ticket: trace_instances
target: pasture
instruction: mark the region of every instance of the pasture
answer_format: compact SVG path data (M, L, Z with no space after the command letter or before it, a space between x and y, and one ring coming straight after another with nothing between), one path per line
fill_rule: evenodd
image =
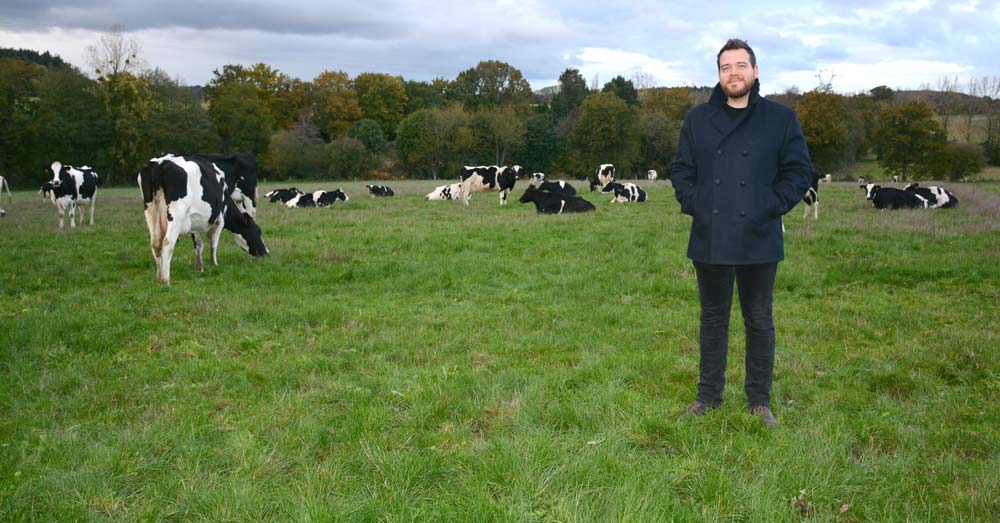
M27 521L990 521L1000 516L1000 192L961 185L959 209L877 213L854 183L821 184L820 219L803 221L799 205L786 218L786 259L779 267L775 293L777 348L773 408L781 426L769 432L745 412L742 319L734 306L725 405L700 419L677 419L696 391L698 299L693 269L685 254L688 225L667 182L647 183L647 204L613 204L573 182L598 210L584 215L544 216L517 202L526 184L519 180L507 206L499 207L497 193L474 194L471 207L422 199L435 182L389 182L397 197L370 200L361 182L340 184L352 199L325 209L289 209L262 200L257 217L272 256L254 261L223 232L218 265L195 273L190 239L177 242L170 287L158 286L138 188L103 188L98 193L95 225L59 230L55 208L29 191L16 192L0 229L0 521ZM301 189L336 188L338 183L298 184Z

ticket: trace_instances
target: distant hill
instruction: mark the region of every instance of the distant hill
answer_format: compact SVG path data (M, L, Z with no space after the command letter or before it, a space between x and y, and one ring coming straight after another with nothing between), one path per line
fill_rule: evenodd
M9 58L16 59L52 68L73 67L63 60L57 55L50 54L48 51L41 53L33 50L25 49L0 48L0 58Z

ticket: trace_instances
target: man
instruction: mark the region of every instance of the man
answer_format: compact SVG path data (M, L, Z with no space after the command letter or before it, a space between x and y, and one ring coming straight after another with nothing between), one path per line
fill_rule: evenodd
M792 209L810 186L809 172L811 164L801 128L794 110L760 97L757 65L754 52L744 40L729 39L716 56L719 79L708 102L697 106L686 115L681 131L676 158L671 162L669 175L683 213L693 217L687 254L696 270L701 310L699 334L700 374L696 399L685 408L688 415L700 416L722 403L728 347L728 328L735 279L744 320L746 340L746 373L745 388L751 413L759 417L768 429L778 424L770 409L775 343L772 309L773 286L778 263L784 257L781 217Z

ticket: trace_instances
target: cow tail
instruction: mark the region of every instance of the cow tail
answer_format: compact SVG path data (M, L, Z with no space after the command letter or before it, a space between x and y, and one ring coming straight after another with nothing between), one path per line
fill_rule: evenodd
M12 194L9 188L9 184L5 178L1 177L0 178L0 182L4 186L0 187L0 197L2 197L2 191L3 187L5 187L6 187L8 196L8 203L12 205Z

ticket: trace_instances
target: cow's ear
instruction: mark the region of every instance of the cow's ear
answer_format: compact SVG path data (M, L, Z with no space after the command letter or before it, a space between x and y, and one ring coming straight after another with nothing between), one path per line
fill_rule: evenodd
M251 218L247 213L241 213L241 218L244 225L249 225Z

